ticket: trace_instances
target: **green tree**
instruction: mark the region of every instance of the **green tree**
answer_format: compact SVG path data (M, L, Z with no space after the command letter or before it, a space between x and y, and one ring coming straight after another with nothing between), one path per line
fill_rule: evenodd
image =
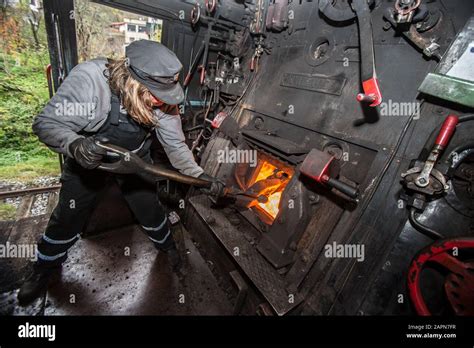
M95 58L99 55L107 54L109 50L107 46L109 42L107 34L107 30L112 22L118 21L123 19L123 12L101 5L96 4L88 0L75 0L74 4L75 6L74 17L76 24L76 30L78 49L79 61L84 61Z

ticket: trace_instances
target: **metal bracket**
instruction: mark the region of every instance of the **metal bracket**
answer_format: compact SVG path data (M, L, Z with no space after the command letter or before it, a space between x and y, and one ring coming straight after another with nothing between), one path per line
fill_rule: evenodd
M237 287L238 291L238 293L237 298L234 306L233 315L239 315L241 312L246 300L248 292L248 287L246 283L240 274L237 270L236 270L229 272L230 277L231 277Z

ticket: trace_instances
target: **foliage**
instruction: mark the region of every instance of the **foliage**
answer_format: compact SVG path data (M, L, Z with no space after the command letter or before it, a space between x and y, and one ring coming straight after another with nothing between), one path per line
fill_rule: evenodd
M47 84L44 71L44 67L49 63L48 53L44 48L38 51L3 53L3 58L0 62L0 149L0 179L30 180L36 176L45 175L55 175L59 173L57 155L50 151L47 147L40 143L31 128L33 117L38 114L49 98Z
M12 153L16 151L21 153L23 160L30 156L47 155L49 151L44 147L39 145L37 138L32 132L31 127L33 118L41 109L49 98L48 93L47 84L43 67L48 63L47 51L43 50L42 51L33 53L16 53L5 57L0 64L0 146L3 149L1 158L5 158Z
M11 204L4 203L0 202L0 220L3 221L8 220L12 220L15 218L16 212L16 207Z
M0 12L0 42L2 54L27 50L32 48L38 50L46 47L46 32L42 18L43 16L42 12L34 10L30 7L30 1L26 0L20 0L16 5L5 5Z
M3 65L0 64L0 76L1 80L0 87L0 148L15 150L21 148L26 151L33 151L37 146L37 141L31 130L32 117L37 114L48 99L48 92L44 69L48 61L47 52L43 51L39 53L31 54L19 53L4 58Z
M34 116L38 114L49 98L44 69L49 62L46 40L46 36L42 12L31 10L28 0L22 0L16 4L5 6L0 13L0 149L0 180L10 179L28 181L42 175L57 175L59 172L57 156L41 143L33 133L31 127Z
M96 4L88 0L75 0L74 4L75 6L74 17L76 24L76 31L79 61L85 61L100 56L104 56L112 58L122 51L123 42L116 42L113 38L108 35L108 31L109 25L113 22L121 21L123 18L123 12L115 9Z
M60 170L58 158L58 155L50 151L45 155L34 156L30 154L27 159L16 163L16 159L0 156L0 177L2 180L17 181L28 183L33 182L36 178L44 176L57 176Z
M31 8L29 0L21 0L17 2L5 2L0 9L0 173L0 180L11 179L29 181L37 176L50 175L57 175L59 171L58 155L39 142L31 127L34 118L48 101L49 97L44 68L49 62L45 27L42 11ZM88 0L75 0L75 17L79 57L81 61L101 56L115 57L123 53L123 43L110 35L109 27L112 22L122 21L124 17L132 18L136 16L106 6L95 4Z

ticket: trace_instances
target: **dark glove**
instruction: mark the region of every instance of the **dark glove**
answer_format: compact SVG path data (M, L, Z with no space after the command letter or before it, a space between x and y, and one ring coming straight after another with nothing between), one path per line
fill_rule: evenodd
M70 151L77 163L83 167L87 169L93 169L97 167L101 164L103 157L106 155L107 151L96 144L94 137L89 137L85 138L80 138L72 142L69 147Z
M223 182L216 178L215 178L204 173L199 176L200 179L206 180L212 182L211 186L208 188L202 188L199 190L205 194L217 197L222 196L224 192L225 185Z

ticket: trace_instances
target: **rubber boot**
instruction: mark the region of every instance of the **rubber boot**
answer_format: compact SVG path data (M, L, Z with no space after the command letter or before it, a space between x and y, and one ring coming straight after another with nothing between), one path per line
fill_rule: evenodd
M19 304L22 306L26 306L38 298L45 294L49 284L53 277L59 275L61 267L50 268L40 267L36 265L33 268L33 273L28 277L20 288L17 296Z

